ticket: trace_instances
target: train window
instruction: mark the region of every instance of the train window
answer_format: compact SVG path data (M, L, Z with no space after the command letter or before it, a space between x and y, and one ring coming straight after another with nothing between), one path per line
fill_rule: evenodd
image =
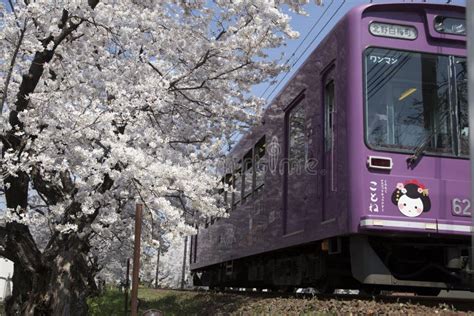
M422 147L426 152L444 154L454 154L452 123L450 112L450 96L449 89L450 85L449 56L376 48L368 48L365 53L366 95L366 138L369 146L373 147L401 151L412 152Z
M335 85L333 80L330 80L325 86L324 92L325 108L324 136L324 148L326 156L325 167L329 169L330 185L329 183L331 191L336 191L335 184L335 174L334 170L335 164L335 144L334 146L335 138Z
M467 84L467 67L466 58L455 58L454 61L456 84L457 109L458 117L459 140L460 154L465 156L469 155L469 134L468 119Z
M225 189L224 185L224 180L222 179L220 184L218 185L220 186L217 190L218 196L219 194L217 206L220 207L225 207L226 192Z
M306 122L305 115L305 110L303 105L299 104L294 108L290 112L288 120L288 131L289 143L288 152L289 168L289 172L294 174L303 171L305 166L307 154L307 147L305 133L305 126Z
M229 212L232 204L232 174L226 174L226 175L223 179L223 187L224 185L223 192L223 196L224 206L226 210L227 214Z
M266 149L265 137L262 137L256 145L255 144L254 150L255 172L255 189L257 190L261 187L263 186L266 166L265 157L265 147Z
M252 154L252 150L250 150L245 156L243 160L243 166L244 170L243 175L243 197L245 198L251 194L253 190L253 173Z
M334 81L331 81L325 85L325 104L326 108L325 113L325 129L324 133L325 139L325 150L326 152L330 151L333 147L334 135L334 95Z
M233 203L234 205L238 204L241 200L242 188L242 171L240 167L239 169L235 170L233 177ZM239 162L239 166L241 163L242 162Z

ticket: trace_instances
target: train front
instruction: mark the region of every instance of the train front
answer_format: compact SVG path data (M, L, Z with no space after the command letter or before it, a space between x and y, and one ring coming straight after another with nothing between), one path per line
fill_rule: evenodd
M351 239L350 247L352 275L361 283L412 288L426 294L435 294L442 288L473 289L472 278L469 269L469 256L471 245L471 221L469 139L468 117L465 8L445 5L408 4L402 5L377 5L361 8L357 22L361 33L351 37L351 64L359 66L348 69L349 80L356 85L363 79L361 89L349 89L347 96L348 138L350 174L351 230L356 233ZM362 100L358 108L354 100Z

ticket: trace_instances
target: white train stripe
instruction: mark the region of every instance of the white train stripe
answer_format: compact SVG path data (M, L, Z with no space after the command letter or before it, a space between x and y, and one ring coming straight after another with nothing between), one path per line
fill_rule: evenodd
M439 224L426 222L406 221L389 220L381 219L365 219L360 221L360 227L386 227L403 228L407 228L427 230L434 231L439 230L443 231L464 232L472 232L473 230L471 225L447 224Z
M448 231L465 232L472 232L472 226L468 225L447 224L438 224L438 230Z

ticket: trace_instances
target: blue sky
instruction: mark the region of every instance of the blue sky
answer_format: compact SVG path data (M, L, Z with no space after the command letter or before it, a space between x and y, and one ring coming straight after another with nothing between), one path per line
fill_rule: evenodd
M316 6L313 1L304 8L310 16L303 16L289 12L292 17L291 23L294 29L300 33L300 38L296 40L289 40L286 47L272 50L269 54L274 58L279 57L282 51L285 55L283 62L289 61L288 63L291 67L290 73L283 73L276 79L279 83L272 85L266 82L256 86L252 89L252 93L256 96L265 98L269 103L278 92L292 76L294 73L325 36L340 19L351 9L359 5L374 3L395 3L412 2L417 3L424 2L420 0L323 0L323 6ZM466 0L427 0L426 3L432 3L445 4L449 2L452 4L466 6Z

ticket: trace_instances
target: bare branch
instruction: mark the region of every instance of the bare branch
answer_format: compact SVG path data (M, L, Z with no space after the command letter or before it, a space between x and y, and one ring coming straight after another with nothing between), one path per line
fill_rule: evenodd
M163 75L161 71L155 66L150 62L148 62L148 66L149 64L153 69L154 70L162 77L163 77Z

